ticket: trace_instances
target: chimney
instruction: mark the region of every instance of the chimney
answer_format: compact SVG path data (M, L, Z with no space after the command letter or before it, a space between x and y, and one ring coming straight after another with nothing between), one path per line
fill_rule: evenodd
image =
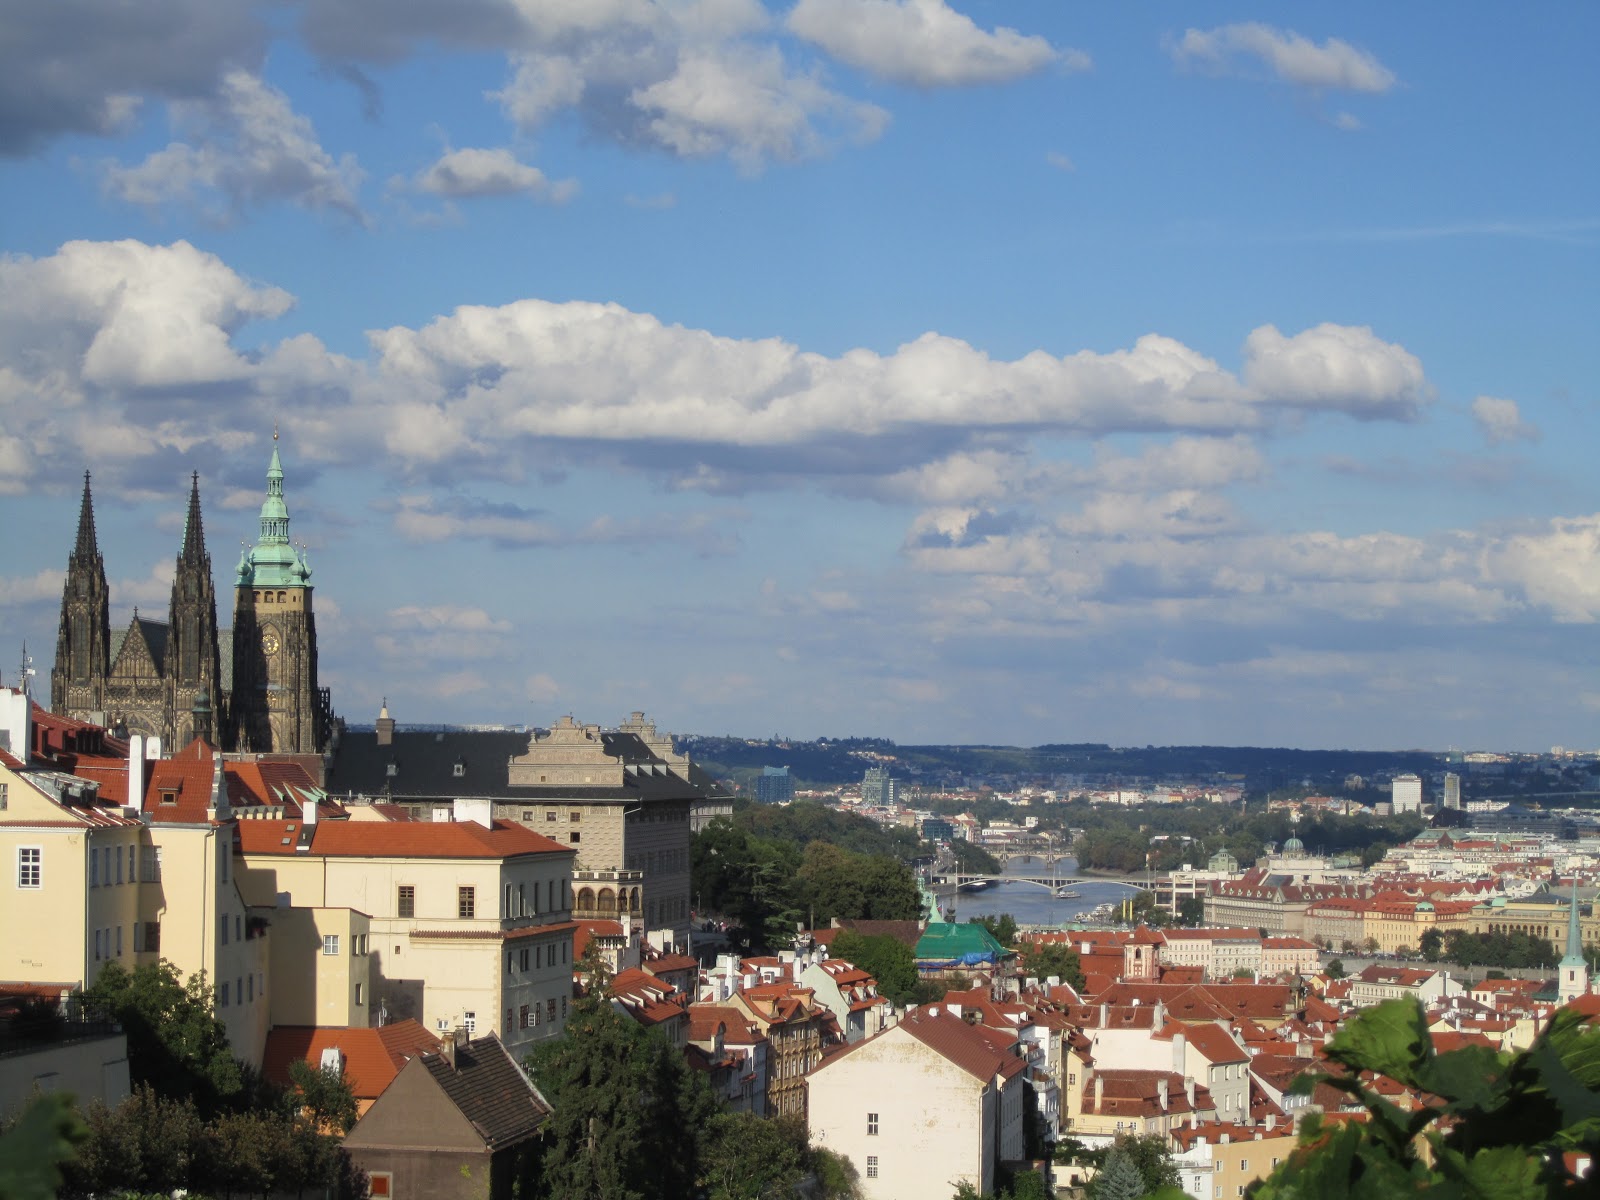
M1176 1072L1182 1073L1186 1071L1186 1036L1182 1033L1176 1033L1172 1040L1172 1069Z
M1101 1110L1103 1105L1103 1094L1104 1088L1103 1077L1097 1073L1094 1080L1094 1097L1095 1109L1098 1114Z
M459 1041L464 1039L465 1029L449 1029L440 1034L441 1046L439 1052L452 1069L455 1070L457 1058L456 1054Z
M227 821L232 816L228 799L222 753L220 749L213 752L213 776L211 792L207 807L207 817L211 820Z
M142 734L132 734L129 739L127 803L142 810L146 780L144 752L146 743Z
M317 823L319 815L319 807L315 797L303 796L300 806L301 810L302 823L304 827L311 827Z
M1099 1024L1102 1029L1109 1027L1109 1004L1103 1001L1100 1006L1100 1019Z
M1184 1075L1184 1084L1187 1100L1191 1108L1195 1105L1196 1089L1195 1081L1192 1076Z
M1268 1132L1275 1130L1276 1120L1276 1113L1269 1111L1265 1119L1265 1126Z
M385 696L375 725L376 731L376 744L380 746L392 746L395 722L391 717L387 708L387 702Z
M1169 1080L1163 1075L1157 1080L1159 1101L1162 1112L1167 1112L1169 1108Z

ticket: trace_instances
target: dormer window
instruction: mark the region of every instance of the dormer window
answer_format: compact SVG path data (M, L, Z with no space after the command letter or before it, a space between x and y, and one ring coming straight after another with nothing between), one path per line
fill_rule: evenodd
M394 762L388 762L385 767L385 771L386 777L392 778L398 775L398 764Z
M463 778L467 769L464 760L458 759L453 765L453 776L457 778Z
M163 805L176 805L177 801L177 790L163 789L160 794L160 803Z

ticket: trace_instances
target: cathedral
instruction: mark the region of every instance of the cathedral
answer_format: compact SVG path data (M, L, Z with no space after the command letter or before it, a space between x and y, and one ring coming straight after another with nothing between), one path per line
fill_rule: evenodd
M51 711L128 733L158 737L173 750L198 736L231 751L273 753L320 753L334 724L328 690L318 686L316 636L309 563L289 541L289 519L275 434L257 543L245 550L235 571L233 630L219 629L211 559L205 545L197 474L194 479L165 623L134 614L127 629L114 638L109 623L109 590L96 532L89 474L85 478L75 546L69 556L51 684Z

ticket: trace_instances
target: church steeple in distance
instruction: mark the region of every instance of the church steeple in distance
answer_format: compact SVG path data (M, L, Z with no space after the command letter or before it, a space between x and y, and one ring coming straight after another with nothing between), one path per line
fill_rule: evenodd
M63 593L56 656L51 677L51 710L57 714L104 723L106 681L110 671L109 591L103 561L98 545L89 472L85 471L84 484L75 544L70 553Z
M211 735L211 716L222 709L220 659L214 583L210 556L205 546L197 472L193 475L183 539L176 565L169 611L169 629L163 674L168 686L165 708L170 715L167 734L174 749L188 743L193 737ZM208 714L202 730L194 716L197 704Z
M327 700L317 680L317 652L310 568L289 539L289 515L284 496L284 474L275 431L257 544L245 549L237 569L233 642L233 694L230 712L236 748L261 752L313 753L321 750L327 726Z
M1588 964L1584 956L1579 920L1577 881L1575 872L1570 907L1566 952L1558 967L1558 1001L1563 1004L1588 993L1590 985Z

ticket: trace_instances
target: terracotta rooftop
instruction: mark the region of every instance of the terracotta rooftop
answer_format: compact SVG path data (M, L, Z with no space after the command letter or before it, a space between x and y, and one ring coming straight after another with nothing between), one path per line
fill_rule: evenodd
M263 1078L281 1086L289 1084L289 1063L300 1059L315 1069L320 1066L324 1050L337 1049L343 1057L343 1074L358 1099L376 1099L411 1057L439 1050L440 1040L413 1018L377 1028L330 1028L280 1025L268 1034L262 1065Z

